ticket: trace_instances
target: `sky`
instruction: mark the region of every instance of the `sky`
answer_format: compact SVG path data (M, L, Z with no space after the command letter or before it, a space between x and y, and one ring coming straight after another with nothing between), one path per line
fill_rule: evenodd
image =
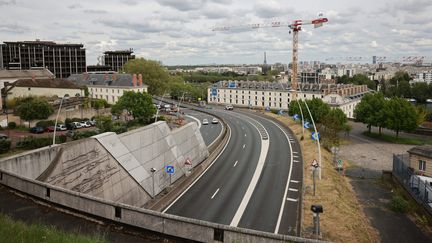
M304 26L299 36L299 59L305 61L343 62L349 57L361 57L371 63L373 55L386 56L388 60L399 60L405 56L425 56L430 60L432 56L432 0L331 0L321 1L304 0L300 1L284 0L94 0L90 1L22 0L0 0L0 41L50 40L62 43L81 43L85 45L88 65L96 64L103 51L133 49L136 56L159 61L166 65L241 64L263 64L263 53L267 52L267 63L289 63L292 57L292 36L287 28L266 28L258 29L242 28L229 31L212 31L213 27L232 26L241 26L258 23L270 23L274 21L292 22L299 19L305 21L315 19L320 13L330 21L321 28L314 29L312 25Z

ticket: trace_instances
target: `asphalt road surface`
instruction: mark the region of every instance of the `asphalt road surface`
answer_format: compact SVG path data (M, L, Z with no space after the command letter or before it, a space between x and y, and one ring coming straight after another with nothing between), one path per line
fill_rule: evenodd
M300 148L290 131L286 130L275 123L265 118L245 112L216 110L206 110L215 113L224 118L231 131L230 138L224 150L207 171L171 205L166 209L166 213L235 226L282 234L296 235L298 209L299 211L299 196L301 192L302 170L302 161Z

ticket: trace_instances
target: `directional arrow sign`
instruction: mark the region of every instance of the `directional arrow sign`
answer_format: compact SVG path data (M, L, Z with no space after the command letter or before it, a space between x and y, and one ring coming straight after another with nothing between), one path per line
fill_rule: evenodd
M298 120L299 119L299 115L298 114L294 114L293 118L294 120Z
M317 132L312 132L312 139L315 140L319 140L320 139L320 135L319 132L315 133Z
M309 129L310 127L310 123L309 122L305 122L304 124L304 128Z

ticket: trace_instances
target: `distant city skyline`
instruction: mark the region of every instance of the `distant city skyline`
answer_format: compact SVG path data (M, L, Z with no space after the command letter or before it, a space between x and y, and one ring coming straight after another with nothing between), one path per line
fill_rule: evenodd
M216 26L239 25L277 21L306 20L316 18L320 12L330 20L323 28L315 29L311 26L304 27L300 35L300 60L311 61L339 61L334 57L370 57L363 62L372 62L372 56L388 56L388 60L404 56L426 56L432 59L432 10L432 0L391 0L339 1L333 0L319 1L231 0L119 0L71 1L65 2L49 0L32 1L28 0L0 0L0 41L50 40L62 43L83 43L87 51L87 65L97 64L97 57L109 50L122 50L132 48L136 56L160 61L165 65L238 64L263 63L263 52L267 52L267 62L271 64L276 62L287 63L291 62L292 36L288 34L288 29L265 29L225 32L212 32L211 28Z

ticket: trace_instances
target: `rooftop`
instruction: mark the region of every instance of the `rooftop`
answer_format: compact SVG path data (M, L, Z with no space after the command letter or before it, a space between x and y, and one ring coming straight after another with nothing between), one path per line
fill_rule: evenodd
M16 81L15 86L16 87L31 87L52 88L73 89L80 89L80 87L74 83L68 80L62 79L21 79Z
M57 43L53 41L43 41L36 39L38 40L32 41L15 41L17 42L9 41L4 41L3 43L7 45L11 44L26 45L35 45L54 46L67 46L84 47L83 44L62 43Z
M107 72L103 73L92 73L76 74L72 74L67 80L71 81L80 86L110 86L129 87L133 87L133 76L130 74L122 74L111 72ZM147 86L144 83L143 86Z
M432 145L420 145L422 146L418 146L411 148L409 151L408 149L408 153L417 155L429 158L432 158Z
M36 78L54 78L54 74L52 73L47 69L41 69L21 70L8 70L4 69L6 70L0 70L0 79L14 79L14 78L18 79L35 77Z

